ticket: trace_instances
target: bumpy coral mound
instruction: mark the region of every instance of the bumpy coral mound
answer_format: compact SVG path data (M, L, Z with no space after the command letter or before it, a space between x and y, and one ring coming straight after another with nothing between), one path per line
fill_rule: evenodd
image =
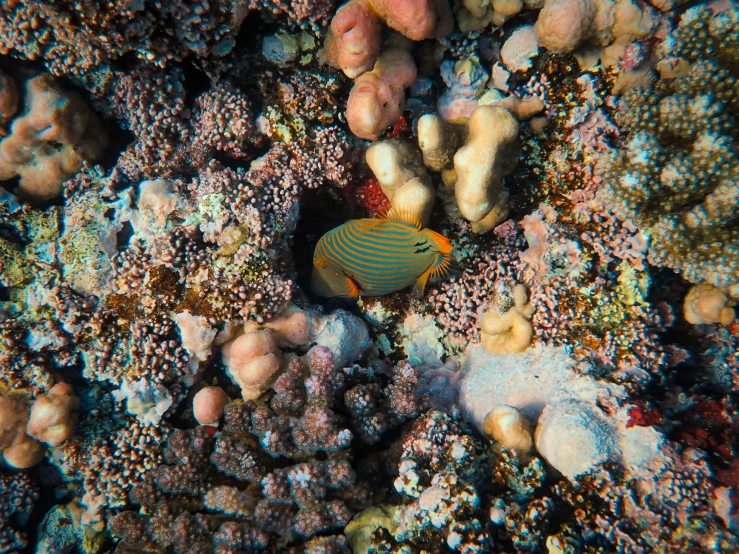
M282 354L277 344L277 337L270 329L261 329L245 333L223 347L223 353L224 363L233 379L242 388L242 395L245 400L256 399L271 385L280 370L282 363Z
M453 23L451 12L446 0L351 0L339 8L332 21L330 31L326 39L325 50L327 61L332 65L343 70L348 77L355 78L373 67L380 53L383 21L389 26L411 40L418 41L433 37L445 36L452 31Z
M375 64L372 71L362 74L356 81L347 101L346 118L350 128L355 135L361 138L373 140L378 138L386 128L397 122L401 115L405 105L405 89L415 81L417 71L411 55L406 51L399 49L392 49L382 54Z
M424 167L417 149L408 143L395 139L386 139L374 142L366 151L366 161L375 175L382 190L390 201L393 212L410 220L417 220L425 227L428 223L435 198L435 192L428 175Z
M20 175L19 192L35 199L46 200L60 195L62 183L78 171L84 160L96 160L106 147L106 138L97 117L77 94L64 91L51 75L42 75L29 80L26 84L25 101L25 112L12 122L10 134L0 144L0 180L7 180Z
M739 105L737 64L739 60L739 8L716 15L708 8L698 7L685 13L679 27L666 39L661 56L666 66L686 68L686 74L673 79L662 79L649 89L633 89L620 100L616 120L629 134L623 149L616 152L601 164L600 171L604 181L600 194L601 200L621 218L634 220L639 227L648 231L652 239L648 259L653 265L671 267L693 283L709 283L722 288L739 283L739 221L736 216L739 199L739 165L736 134Z
M684 303L684 315L687 322L694 324L708 324L721 323L728 326L734 319L734 310L726 292L720 288L709 285L702 284L693 286L686 296Z
M490 230L504 219L508 212L508 191L503 185L503 176L511 173L516 164L518 148L518 122L505 108L486 106L480 106L471 114L467 127L467 139L465 145L457 151L454 157L454 167L456 174L455 194L461 214L470 221L476 223L485 230Z
M31 408L26 434L56 448L70 438L74 432L76 424L76 411L79 406L79 400L76 396L71 385L64 383L58 383L46 394L36 399Z
M343 70L348 77L355 78L372 68L380 53L381 39L381 23L368 0L354 0L345 4L338 10L331 23L330 31L326 39L325 50L328 62L332 65Z
M494 310L489 311L480 318L481 342L484 349L488 352L496 354L510 353L514 354L523 352L529 345L533 336L533 329L528 320L534 312L534 306L527 301L527 292L524 285L518 284L513 288L513 306L505 312Z
M5 462L12 467L21 469L33 466L42 459L45 451L44 445L26 434L29 410L28 404L20 397L8 395L0 398L0 447Z
M489 231L503 220L508 213L509 190L503 185L503 178L514 170L517 162L519 145L519 125L511 112L500 106L481 105L475 108L463 126L444 122L439 116L432 114L425 115L419 119L418 130L419 145L423 153L424 163L433 170L440 171L445 184L454 190L457 205L460 215L472 223L472 230L480 234Z
M538 17L535 28L541 45L554 52L571 52L587 41L603 48L614 43L623 47L634 41L644 40L652 36L659 23L657 11L647 5L629 0L605 1L596 0L547 0Z
M198 423L202 425L217 425L223 414L224 410L230 399L226 393L221 387L215 386L208 386L197 392L193 399L193 415Z

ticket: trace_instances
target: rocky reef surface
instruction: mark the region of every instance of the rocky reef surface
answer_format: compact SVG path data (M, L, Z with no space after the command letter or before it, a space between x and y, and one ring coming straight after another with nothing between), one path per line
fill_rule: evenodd
M739 552L739 326L734 313L739 294L739 6L733 1L619 0L228 0L10 0L0 3L0 553L282 553L301 554L544 552L551 553ZM415 286L377 297L324 298L311 289L314 247L327 231L362 217L427 228L444 251L443 264ZM341 250L354 261L376 260L377 249L394 249L392 235L385 244Z

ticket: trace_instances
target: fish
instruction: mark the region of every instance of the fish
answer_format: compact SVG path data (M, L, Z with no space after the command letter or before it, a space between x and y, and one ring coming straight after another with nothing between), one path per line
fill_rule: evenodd
M350 220L322 236L314 251L312 281L313 291L320 296L356 298L360 295L367 296L381 296L412 286L417 296L422 294L430 278L446 276L452 262L453 247L446 237L430 229L422 229L418 222L391 212L383 217L379 217Z

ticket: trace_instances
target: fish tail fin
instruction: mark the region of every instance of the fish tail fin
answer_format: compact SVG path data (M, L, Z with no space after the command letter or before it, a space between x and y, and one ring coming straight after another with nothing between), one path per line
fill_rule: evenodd
M418 297L422 296L430 278L441 279L449 275L453 262L450 254L437 253L437 256L431 266L418 277L413 287L413 291Z

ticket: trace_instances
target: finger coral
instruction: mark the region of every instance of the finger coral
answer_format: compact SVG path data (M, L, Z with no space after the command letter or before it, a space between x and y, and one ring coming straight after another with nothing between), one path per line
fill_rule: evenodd
M43 202L61 194L62 183L78 171L84 160L92 161L100 157L106 146L106 136L97 117L76 93L63 91L53 76L47 74L29 79L25 84L24 111L12 121L9 135L0 142L0 181L19 176L19 193Z
M389 200L393 213L409 221L418 221L423 227L428 224L435 199L435 192L421 160L417 149L410 144L396 139L382 139L371 144L366 153L366 162L375 175L380 186Z
M325 46L327 60L330 64L343 70L348 77L355 78L374 67L380 53L381 37L381 21L385 23L411 40L418 41L428 38L445 36L451 32L453 23L450 9L447 0L413 0L409 1L387 0L351 0L339 8L331 23Z
M480 319L479 324L481 331L481 342L484 349L488 352L497 354L506 353L519 353L524 351L529 345L533 336L533 329L528 320L535 310L534 306L528 302L526 289L524 285L518 283L512 290L513 304L509 310L502 313L496 310L487 311Z
M392 49L383 53L377 60L372 71L364 73L356 79L347 101L346 118L350 128L355 135L361 138L373 140L378 138L388 127L396 123L400 117L405 105L405 89L416 80L416 67L410 54L402 49Z
M709 8L695 7L684 14L680 24L665 42L660 56L674 66L679 58L688 63L687 73L675 78L661 79L653 87L630 90L620 101L615 121L629 133L623 149L614 152L602 162L600 169L604 185L600 193L603 203L623 219L631 219L650 234L649 262L656 266L666 266L680 273L690 282L725 287L739 283L739 229L735 215L739 200L739 165L735 130L739 111L736 95L739 30L739 10L734 8L715 16Z
M437 115L424 115L419 121L419 143L427 166L441 172L446 186L453 187L459 214L472 223L473 232L485 233L504 220L508 213L509 190L503 185L503 177L511 173L516 166L519 144L519 124L509 111L502 107L483 105L475 108L464 126L444 122Z

